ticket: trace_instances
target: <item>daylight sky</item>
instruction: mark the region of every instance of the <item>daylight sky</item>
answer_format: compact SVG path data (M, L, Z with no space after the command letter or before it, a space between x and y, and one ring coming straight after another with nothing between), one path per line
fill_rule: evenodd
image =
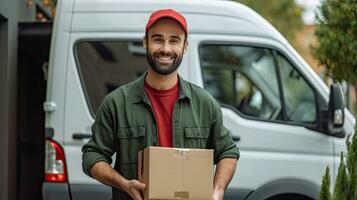
M320 5L321 0L295 0L298 4L302 5L305 9L305 10L302 16L303 20L305 23L306 24L313 24L315 21L315 12L316 8Z

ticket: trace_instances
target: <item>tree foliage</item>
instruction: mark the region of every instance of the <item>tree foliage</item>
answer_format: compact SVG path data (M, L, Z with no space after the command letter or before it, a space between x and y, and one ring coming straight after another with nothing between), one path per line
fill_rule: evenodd
M352 140L349 135L346 141L347 145L347 156L345 161L344 157L342 152L341 154L340 165L338 170L338 174L335 182L333 195L331 194L329 189L330 187L330 176L329 169L327 166L325 174L323 177L321 189L319 197L319 200L357 200L357 186L356 184L357 178L357 132L356 130Z
M319 8L319 12L317 13L318 25L315 34L319 42L317 46L313 48L313 53L322 65L326 66L328 75L332 77L336 80L345 80L353 84L357 79L357 4L357 0L324 0Z
M349 156L348 154L347 161L347 171L348 171L350 176L349 181L349 186L348 184L349 192L349 198L352 199L356 200L357 198L357 139L356 132L354 136L353 135L352 144L349 139L348 141L347 139L347 145Z
M336 180L333 196L333 200L347 200L348 198L348 192L349 188L347 187L349 183L349 178L346 170L346 166L343 157L343 152L341 152L340 163Z
M295 38L295 33L303 27L303 22L301 16L303 9L300 5L296 4L294 0L265 0L263 1L259 0L235 0L246 5L256 11L266 19L276 28L291 42L293 42Z
M325 172L325 176L324 174L322 181L322 185L319 197L319 200L332 200L332 196L330 190L331 181L330 180L330 170L328 166L327 167Z

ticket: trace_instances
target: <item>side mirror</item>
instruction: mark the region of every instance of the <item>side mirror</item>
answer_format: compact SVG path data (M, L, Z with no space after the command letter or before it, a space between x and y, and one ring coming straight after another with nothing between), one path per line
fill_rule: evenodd
M328 124L327 122L328 133L331 135L342 138L345 137L346 133L344 132L343 127L345 116L345 110L344 112L345 107L343 97L343 93L341 87L337 84L333 84L330 88L330 92L328 110Z

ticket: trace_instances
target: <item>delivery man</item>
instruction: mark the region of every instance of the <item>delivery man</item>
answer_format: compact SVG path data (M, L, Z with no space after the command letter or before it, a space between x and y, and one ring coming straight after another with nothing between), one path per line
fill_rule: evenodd
M205 90L182 79L178 74L178 68L188 47L188 28L185 18L179 13L171 9L163 9L152 13L146 25L145 34L143 38L143 45L146 50L148 65L147 72L135 81L120 87L106 96L97 112L95 121L92 127L92 137L88 143L83 146L83 169L86 174L111 187L113 191L113 199L131 199L140 200L146 185L137 181L137 153L149 146L155 146L185 148L205 148L214 150L214 161L217 165L214 177L213 200L222 200L225 191L234 173L239 155L238 149L231 139L227 130L223 125L222 113L219 105ZM114 168L110 165L111 157L116 152L116 159Z

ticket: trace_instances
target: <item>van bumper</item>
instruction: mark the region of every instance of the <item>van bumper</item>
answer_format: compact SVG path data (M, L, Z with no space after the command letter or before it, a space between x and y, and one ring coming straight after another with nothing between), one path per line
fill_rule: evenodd
M112 199L112 191L110 187L104 185L94 184L78 184L56 183L50 183L44 182L42 189L43 200L108 200Z
M102 184L70 184L70 188L71 192L72 200L111 200L112 198L112 191L111 187L106 186Z
M70 200L70 198L69 187L67 183L52 183L44 182L42 188L42 192L43 200Z

